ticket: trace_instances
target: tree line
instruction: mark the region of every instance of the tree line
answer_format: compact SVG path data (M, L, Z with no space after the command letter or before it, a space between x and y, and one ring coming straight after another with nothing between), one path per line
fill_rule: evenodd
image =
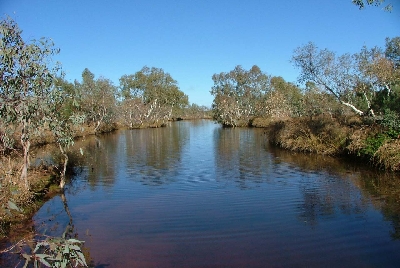
M30 154L32 143L37 144L38 137L43 136L49 137L58 145L63 158L60 187L63 188L65 184L64 178L69 156L66 151L73 143L74 139L83 128L95 134L112 130L121 127L133 128L146 127L161 127L169 120L185 118L202 118L208 116L209 108L193 104L189 105L189 99L179 88L177 81L161 68L145 67L133 74L121 76L119 86L114 85L112 81L104 77L97 77L88 69L83 69L81 81L76 80L72 83L66 80L60 64L51 59L60 52L49 39L43 38L38 40L26 41L22 39L22 31L14 20L7 18L0 22L0 151L3 157L21 149L23 161L20 178L24 185L25 189L29 189L28 170L30 163Z
M67 150L82 127L97 133L105 132L121 127L133 128L140 127L161 127L169 120L184 118L208 117L208 108L194 104L189 105L188 97L179 88L178 83L171 75L160 68L146 66L133 74L122 75L117 86L110 80L104 77L96 77L88 68L84 69L80 81L76 80L72 83L66 80L60 64L51 60L59 51L49 39L44 38L27 42L21 36L21 31L14 20L7 18L0 22L0 119L0 150L3 155L13 152L17 148L22 149L23 161L20 177L28 190L29 184L27 173L30 165L29 154L32 143L36 137L48 133L57 144L64 158L60 187L64 186L64 176L68 160ZM359 53L338 55L334 52L327 49L321 49L311 42L295 49L292 59L293 65L300 70L299 82L302 86L286 81L281 77L268 75L256 65L247 70L238 65L231 71L212 75L214 84L210 90L213 96L212 113L214 120L226 126L250 126L257 117L277 119L301 117L311 117L323 114L333 116L348 115L367 116L386 127L393 137L400 132L399 116L400 112L400 37L386 38L385 48L375 47L371 48L363 47Z
M332 116L351 115L370 117L378 122L385 122L400 132L399 120L400 110L400 37L386 38L386 45L384 49L377 47L369 48L363 47L359 53L338 55L329 49L321 49L311 42L295 49L291 60L294 66L300 70L298 85L287 81L278 76L271 76L261 70L258 66L254 66L247 70L238 65L231 71L214 74L212 78L214 83L210 93L214 96L212 107L214 119L225 126L250 126L255 118L262 117L277 118L310 117L322 114L328 114Z

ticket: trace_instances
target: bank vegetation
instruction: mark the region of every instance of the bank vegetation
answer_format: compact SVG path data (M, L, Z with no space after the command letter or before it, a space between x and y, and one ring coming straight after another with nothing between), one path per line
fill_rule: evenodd
M21 215L29 215L35 203L43 199L50 190L50 186L56 184L55 191L63 190L69 159L69 149L73 144L76 137L107 132L123 128L163 127L170 120L210 118L210 110L206 107L189 103L188 97L179 88L178 83L171 75L160 68L145 66L135 73L121 76L118 85L114 85L112 81L104 77L97 77L87 68L83 70L81 78L71 82L66 80L60 63L54 61L54 57L60 52L50 39L44 38L37 40L24 40L20 29L15 21L8 17L0 21L0 227L0 231L5 230L12 220L20 220ZM31 163L33 148L54 142L59 149L54 163Z
M293 54L292 63L301 72L297 84L285 81L282 77L271 76L261 70L257 65L247 70L237 65L233 70L213 75L214 84L210 92L214 97L212 108L214 120L226 127L265 127L269 142L290 150L330 155L345 155L365 161L385 170L400 171L400 37L386 38L386 48L375 47L371 48L363 47L359 53L338 55L328 49L321 49L311 42L296 49Z

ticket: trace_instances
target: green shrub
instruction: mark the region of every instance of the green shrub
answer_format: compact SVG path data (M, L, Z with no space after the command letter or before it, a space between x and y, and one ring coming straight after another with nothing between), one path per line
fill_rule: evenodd
M368 136L365 141L365 146L359 151L358 155L370 158L373 157L378 150L384 143L385 141L389 139L389 137L385 134L379 133L372 136Z

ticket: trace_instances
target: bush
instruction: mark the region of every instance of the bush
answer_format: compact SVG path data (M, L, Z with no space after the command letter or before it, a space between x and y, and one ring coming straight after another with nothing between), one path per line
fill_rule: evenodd
M339 124L338 120L335 119L328 116L319 116L312 119L306 118L302 118L276 122L271 124L267 131L270 142L278 145L286 149L304 152L310 152L328 155L334 155L343 154L349 134L349 128Z
M398 139L396 140L386 140L383 145L379 147L375 153L375 160L378 165L385 169L395 171L400 171L400 140Z

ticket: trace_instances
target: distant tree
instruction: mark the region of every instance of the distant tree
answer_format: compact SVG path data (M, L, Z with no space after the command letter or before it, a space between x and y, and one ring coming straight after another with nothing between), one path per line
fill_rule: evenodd
M79 114L80 112L81 105L82 95L80 91L80 87L77 84L69 82L62 77L57 77L55 84L56 88L61 90L62 92L63 98L62 102L61 115L64 118L68 118L73 115L77 113Z
M396 112L400 117L400 37L393 38L386 38L386 48L384 54L372 65L371 69L376 72L375 76L378 83L384 90L378 92L374 102L375 109L379 109L380 111L385 113L388 109Z
M267 94L265 96L266 101L264 107L266 110L265 115L276 117L294 117L302 115L302 94L300 88L293 84L285 81L282 77L275 77L277 76L271 78L271 91Z
M332 95L323 90L319 87L313 82L306 82L305 88L302 100L303 104L302 115L307 116L311 118L322 114L327 114L331 116L342 113L341 106Z
M383 96L386 101L397 99L396 94L400 84L400 71L398 65L400 46L396 37L392 39L386 39L386 50L376 47L370 49L363 47L360 52L352 55L348 54L338 56L333 52L326 49L322 50L318 49L312 42L295 50L292 60L295 66L300 69L300 73L299 82L305 82L311 81L319 87L325 90L335 97L341 104L351 108L357 114L362 115L368 113L375 116L374 109L385 110ZM377 97L381 98L380 107L377 107Z
M263 94L270 90L270 79L268 75L262 72L258 66L254 65L249 71L245 70L240 66L236 66L233 70L227 73L214 74L212 77L214 84L211 90L211 94L214 95L214 99L212 107L214 120L222 124L228 126L236 126L247 125L251 119L258 115L259 110L257 108Z
M82 83L77 83L80 93L82 97L81 102L81 110L85 113L87 121L90 125L92 122L95 126L94 131L96 133L100 131L101 126L111 129L114 122L116 107L116 99L117 89L110 80L102 77L95 79L93 73L87 67L82 74Z
M336 56L335 53L326 49L320 50L311 42L306 45L296 49L292 58L293 65L300 69L299 82L304 83L310 81L321 87L332 95L342 104L352 109L356 113L360 115L365 113L357 107L354 102L354 96L355 92L353 90L357 82L356 71L354 68L354 60L352 56L348 54L345 54L341 56Z
M193 103L186 108L184 112L184 117L187 118L192 119L196 119L209 118L210 116L210 110L208 107L204 106L200 106L194 103Z
M399 68L400 66L400 37L395 37L393 38L387 38L385 39L386 43L385 55L388 60L392 61L396 68Z
M30 164L29 157L32 136L39 131L41 131L51 117L52 110L51 107L55 102L51 99L55 79L59 74L60 68L59 64L51 65L51 57L59 52L50 40L42 38L39 41L25 42L21 35L22 32L12 19L8 18L0 22L0 118L6 126L20 129L14 134L18 134L21 145L23 149L23 161L21 171L21 179L24 183L26 189L29 189L28 174L28 168Z
M165 73L163 69L154 67L150 68L145 66L139 71L134 74L128 75L123 75L120 79L120 92L125 102L133 103L129 100L138 99L144 104L137 112L141 113L143 119L147 121L163 122L171 118L175 109L180 109L188 105L188 97L179 88L176 80L173 79L169 73ZM132 111L127 113L132 115Z

